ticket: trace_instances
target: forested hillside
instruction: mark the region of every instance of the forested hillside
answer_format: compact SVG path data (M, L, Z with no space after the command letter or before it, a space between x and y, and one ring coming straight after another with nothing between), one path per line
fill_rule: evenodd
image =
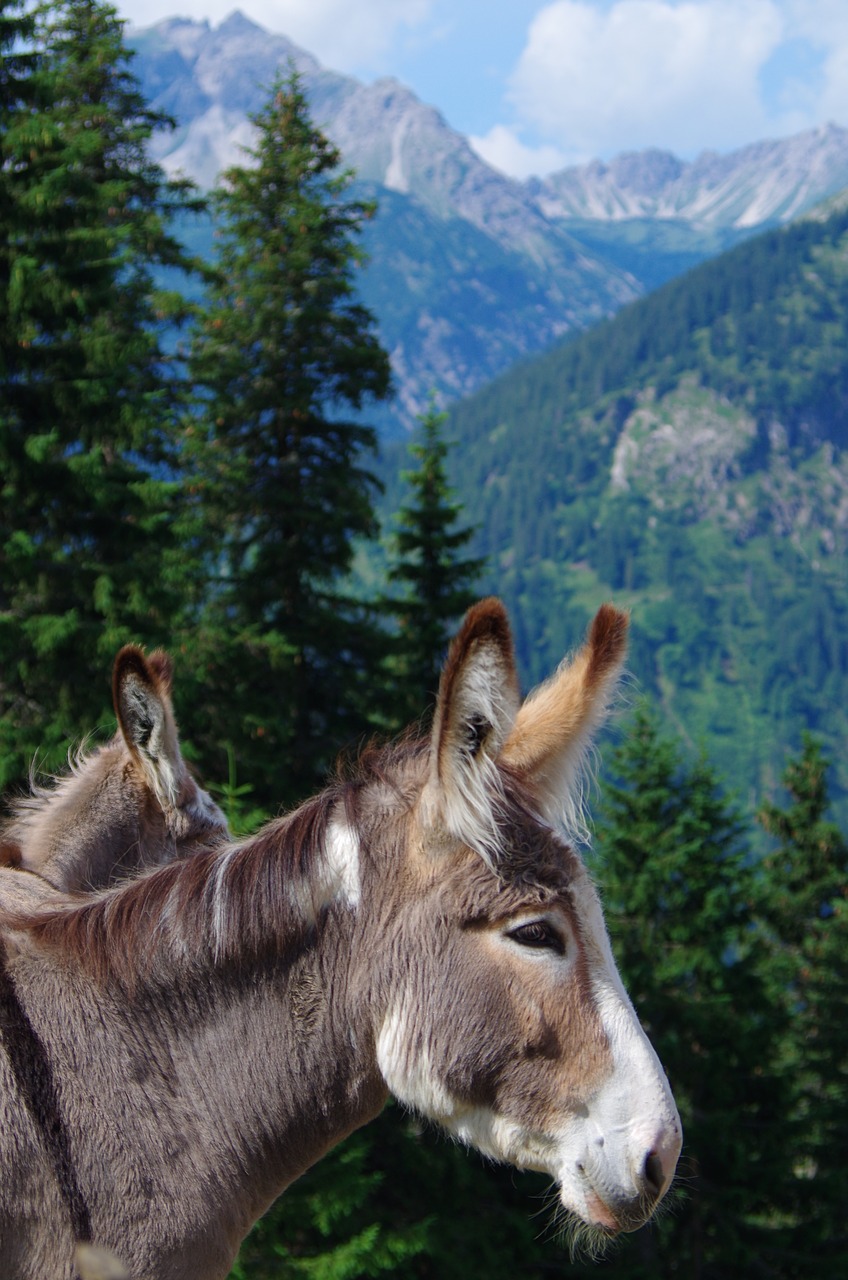
M848 215L845 210L763 235L697 268L583 335L516 369L452 411L447 433L455 440L454 475L470 521L480 526L475 549L490 562L485 586L504 595L519 620L521 658L528 681L543 676L601 599L612 596L633 609L633 670L638 687L657 699L669 724L691 744L705 747L747 803L776 784L787 748L805 727L820 732L833 749L842 796L848 785L839 747L847 730L848 658L845 549L848 523Z

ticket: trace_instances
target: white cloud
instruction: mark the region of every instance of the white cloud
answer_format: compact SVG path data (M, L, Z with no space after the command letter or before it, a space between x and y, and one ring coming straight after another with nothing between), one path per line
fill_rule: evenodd
M354 4L347 0L191 0L118 0L119 13L137 27L145 27L176 14L198 20L207 19L215 27L236 8L269 31L284 34L334 70L360 72L376 64L400 33L424 22L431 12L433 0L359 0Z
M830 50L822 69L822 79L817 105L818 117L824 121L832 121L844 124L848 121L848 31L846 37L840 45Z
M511 95L523 123L538 130L541 137L564 150L600 154L658 144L685 154L704 146L726 149L767 133L769 123L758 90L758 73L786 35L786 20L775 0L620 0L603 10L581 0L557 0L539 12L531 24L526 46L512 78Z
M476 153L488 164L511 177L524 179L532 175L541 176L562 168L577 159L554 146L545 144L536 147L528 146L521 142L514 130L502 125L495 125L485 136L470 136L469 142Z

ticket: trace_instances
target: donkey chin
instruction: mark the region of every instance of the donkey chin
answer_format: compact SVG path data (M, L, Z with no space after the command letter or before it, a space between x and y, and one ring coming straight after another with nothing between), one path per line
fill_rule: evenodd
M672 1181L680 1150L679 1127L674 1125L652 1141L640 1139L639 1135L620 1126L605 1138L587 1113L575 1117L558 1137L529 1131L482 1107L441 1119L443 1124L462 1142L475 1148L484 1155L515 1167L545 1173L554 1178L571 1233L592 1249L611 1237L640 1229L653 1215Z

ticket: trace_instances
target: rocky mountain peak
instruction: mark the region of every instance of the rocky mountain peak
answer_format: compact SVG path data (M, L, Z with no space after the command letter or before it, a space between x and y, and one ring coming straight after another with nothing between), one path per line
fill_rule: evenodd
M684 161L667 152L651 149L637 153L624 153L605 164L596 161L563 170L534 185L534 194L546 215L558 219L589 218L607 221L635 218L682 219L702 228L747 228L774 221L788 221L848 185L848 130L830 124L791 137L754 143L725 155L706 150L693 161Z
M650 148L642 151L621 153L612 160L607 169L610 179L622 189L639 196L652 196L680 178L685 168L684 162L670 152L654 148Z

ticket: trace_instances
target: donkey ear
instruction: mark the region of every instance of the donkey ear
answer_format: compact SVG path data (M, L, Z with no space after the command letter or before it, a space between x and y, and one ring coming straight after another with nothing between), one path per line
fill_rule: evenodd
M118 652L113 669L113 702L121 733L128 748L141 767L149 784L163 806L176 804L184 770L170 698L171 676L171 659L160 651L147 658L138 646L127 645Z
M566 660L552 678L532 693L521 707L503 749L502 760L523 775L536 796L543 815L551 821L564 818L567 826L579 826L580 792L580 773L594 734L607 717L626 654L628 615L608 603L600 608L591 625L585 644L571 661Z
M155 677L160 690L170 698L173 684L173 662L169 654L163 650L157 649L146 657L146 665L149 671Z
M475 605L467 614L451 647L441 678L433 728L428 789L430 801L436 802L448 831L492 860L497 847L494 805L497 793L498 777L495 762L512 727L519 704L518 685L510 631L505 609L499 600L490 598Z

